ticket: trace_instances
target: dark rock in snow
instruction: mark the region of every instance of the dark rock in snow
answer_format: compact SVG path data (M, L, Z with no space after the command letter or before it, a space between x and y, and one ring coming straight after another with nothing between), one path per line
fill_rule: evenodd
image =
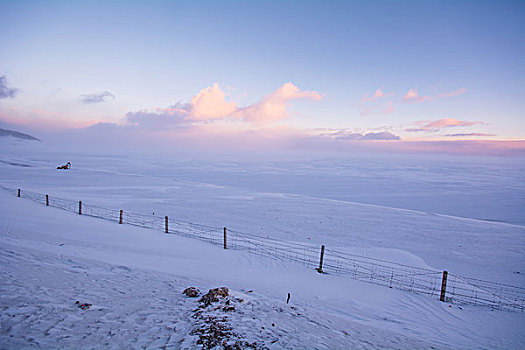
M224 298L228 296L229 296L229 291L227 287L218 287L220 288L210 289L207 294L203 295L201 299L199 301L205 305L203 306L207 306L214 302L215 302L219 301L218 297L220 297Z
M188 287L190 288L186 288L183 292L183 294L187 295L189 297L197 297L200 293L200 292L197 288L193 287Z

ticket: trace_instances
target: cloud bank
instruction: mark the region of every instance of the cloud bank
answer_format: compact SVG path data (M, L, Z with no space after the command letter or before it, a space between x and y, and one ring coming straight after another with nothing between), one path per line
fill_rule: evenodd
M458 133L454 134L447 134L443 136L450 137L489 137L496 136L496 134L482 133Z
M47 125L47 135L55 137L61 146L69 136L68 144L109 146L126 149L168 149L212 152L291 151L318 152L352 152L478 154L525 155L525 141L454 140L450 138L491 137L496 135L473 132L449 133L440 136L443 141L417 141L403 140L396 134L401 131L428 133L485 124L480 121L467 121L450 118L417 121L406 127L390 128L386 126L370 129L299 129L280 122L290 116L289 106L292 102L301 100L318 101L324 97L318 92L303 90L291 83L285 83L256 102L245 106L239 106L217 83L198 91L187 103L177 103L167 107L130 111L124 115L124 120L118 124L95 121L84 121L91 127L82 126L46 111L32 111L25 119L13 112L0 112L0 120L19 125L25 120L29 131ZM379 89L371 96L366 96L366 106L379 111L378 107L393 109L394 103L389 99L384 99L385 93ZM115 96L106 91L98 94L86 95L95 103ZM1 83L6 86L5 79Z
M333 131L335 132L323 133L319 136L331 138L335 140L342 141L397 141L402 138L390 132L385 131L377 132L362 133L354 132L349 132L345 130Z
M171 129L175 127L179 127L185 125L189 125L182 115L173 111L177 108L176 106L157 112L152 112L144 110L126 113L125 118L127 125L147 130L160 130Z

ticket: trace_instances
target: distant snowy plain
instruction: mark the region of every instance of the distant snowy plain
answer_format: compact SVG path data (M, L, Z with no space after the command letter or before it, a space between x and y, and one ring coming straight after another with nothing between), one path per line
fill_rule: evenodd
M434 297L414 294L356 281L344 276L321 275L293 263L254 256L248 252L226 251L206 243L138 228L118 225L41 206L0 191L1 286L0 305L1 321L0 346L8 348L28 347L195 348L196 336L189 334L196 325L192 314L197 302L180 294L190 284L204 290L224 285L232 289L233 294L245 300L228 321L240 337L271 348L525 348L525 314L441 303ZM78 152L50 149L37 142L15 142L3 140L0 158L0 185L146 214L165 215L182 220L318 246L322 244L358 254L418 266L452 271L463 275L525 287L525 166L522 158L362 157L217 157L213 159L181 154L131 154L111 152ZM80 310L74 305L75 299L95 304L91 310ZM57 171L56 166L71 160L73 167L70 171ZM290 305L285 303L287 292L292 294Z

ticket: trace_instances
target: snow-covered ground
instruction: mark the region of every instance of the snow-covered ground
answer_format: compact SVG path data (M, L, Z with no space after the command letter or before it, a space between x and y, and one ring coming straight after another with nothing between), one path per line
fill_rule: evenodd
M321 275L301 265L259 256L246 251L224 250L215 245L174 235L100 220L43 206L0 190L0 287L1 347L120 348L195 348L205 317L198 313L199 301L181 294L186 287L195 286L203 292L222 285L230 288L233 311L212 307L202 313L231 327L231 341L238 339L269 348L525 348L525 317L523 312L500 311L482 307L441 303L434 297L406 292L353 280L347 276ZM113 208L164 216L286 240L330 247L414 266L444 269L463 275L525 287L525 227L518 224L492 222L405 209L403 204L392 207L351 202L352 189L345 193L339 182L324 194L315 189L318 167L307 168L307 161L275 162L270 172L269 162L238 162L210 161L197 164L180 157L153 157L102 153L86 154L46 150L41 144L4 144L0 160L0 184ZM524 167L512 165L501 171L496 199L505 202L504 183L523 196L523 185L518 181ZM438 177L453 198L453 183L461 174L451 170ZM342 161L334 160L330 182L351 172L351 163L341 168ZM73 162L73 170L65 172L56 171L56 164ZM478 176L489 181L496 169L488 170ZM416 171L405 170L407 179L423 171L424 164ZM519 197L510 197L519 212L523 212ZM80 310L75 303L93 303L89 310ZM424 176L418 183L435 181ZM475 193L483 193L483 181ZM290 304L286 304L287 293L291 294ZM506 161L495 161L499 167ZM447 199L438 205L446 207Z

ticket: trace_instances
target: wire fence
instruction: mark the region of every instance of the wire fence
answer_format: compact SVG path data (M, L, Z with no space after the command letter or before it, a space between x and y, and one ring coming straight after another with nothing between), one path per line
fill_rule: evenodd
M324 273L347 276L357 280L415 293L442 297L444 301L460 304L468 304L499 309L525 311L525 288L494 282L481 280L448 273L446 291L444 295L442 288L442 271L415 267L389 261L347 253L332 249L322 249L321 258L319 248L312 245L295 242L284 241L237 231L170 219L153 215L145 215L107 208L61 198L53 197L39 193L0 186L3 189L14 195L56 208L110 221L122 223L197 239L221 246L228 249L246 250L253 253L285 262L295 262Z

